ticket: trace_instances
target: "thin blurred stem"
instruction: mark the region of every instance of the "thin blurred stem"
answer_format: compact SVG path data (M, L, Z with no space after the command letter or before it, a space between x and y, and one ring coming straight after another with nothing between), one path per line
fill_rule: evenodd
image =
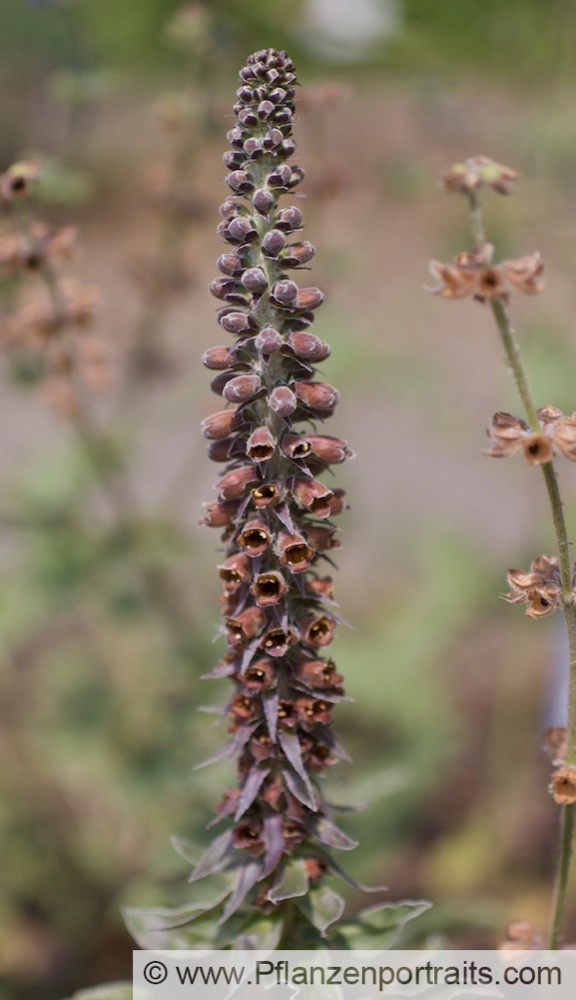
M557 543L562 587L562 605L569 646L568 737L567 765L576 765L576 607L573 594L569 543L564 515L563 506L554 465L551 460L541 466L547 489ZM562 806L561 837L554 891L552 925L550 937L550 948L557 949L561 944L571 866L574 825L574 805ZM534 401L505 305L501 300L493 299L490 304L506 355L511 370L529 422L536 433L541 430ZM475 190L469 196L471 227L475 242L483 244L486 240L481 205Z

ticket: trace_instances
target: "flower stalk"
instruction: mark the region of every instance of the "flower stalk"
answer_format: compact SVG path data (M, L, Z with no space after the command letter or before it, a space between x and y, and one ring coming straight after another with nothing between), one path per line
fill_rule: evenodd
M508 313L509 287L526 294L536 294L544 289L540 279L543 266L538 254L492 266L493 247L487 242L479 191L487 186L501 194L509 194L518 173L483 157L476 157L454 166L442 177L445 190L459 192L467 197L473 245L471 253L458 254L454 265L442 265L432 261L431 270L439 283L432 291L446 298L457 298L473 294L477 300L489 303L511 372L524 408L528 423L505 413L496 414L488 431L493 446L484 453L497 457L503 457L521 449L527 462L542 467L557 544L558 557L541 556L534 560L528 572L509 570L508 581L513 590L504 597L513 603L528 603L527 614L534 618L543 617L562 607L569 648L568 727L563 733L561 752L553 754L556 769L552 776L551 792L560 809L560 841L554 890L549 947L554 950L562 946L563 934L573 851L576 779L576 567L571 567L569 542L558 480L553 460L558 451L572 461L576 460L576 414L566 418L555 406L537 409Z

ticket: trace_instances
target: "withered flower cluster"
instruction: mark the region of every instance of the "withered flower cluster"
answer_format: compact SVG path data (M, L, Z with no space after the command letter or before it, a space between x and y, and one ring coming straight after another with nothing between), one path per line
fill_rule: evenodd
M541 293L544 289L543 283L539 280L543 272L543 263L538 252L516 259L504 260L496 265L492 263L494 251L492 244L484 243L474 247L472 252L461 252L456 256L453 264L446 264L433 260L429 266L430 272L437 282L429 291L446 299L456 299L472 296L478 301L483 302L488 299L499 299L504 302L508 301L510 289L530 295Z
M101 339L89 329L94 322L98 297L96 290L60 273L60 263L69 261L76 248L76 231L71 225L58 229L40 221L25 221L21 212L15 225L14 202L28 194L40 177L40 167L34 160L13 164L0 178L0 205L9 228L0 238L0 287L4 304L0 314L0 336L4 347L16 365L24 365L28 378L33 378L45 400L62 414L73 417L78 411L80 395L87 390L98 391L108 387L111 377L110 360Z
M339 542L333 518L344 509L343 491L321 481L329 468L352 455L345 441L320 432L317 426L332 414L339 398L337 390L317 377L315 366L329 357L329 347L311 331L315 311L324 299L318 287L301 287L293 278L314 257L314 247L299 236L303 217L299 207L280 201L296 189L305 174L290 162L296 148L292 133L296 76L287 53L269 49L252 54L242 72L234 110L237 122L227 135L231 148L224 156L232 196L222 204L219 233L229 247L218 260L220 275L211 283L211 293L223 303L217 320L233 342L207 350L202 362L215 373L211 387L228 405L203 421L211 459L225 465L214 502L208 503L202 524L221 529L226 551L218 570L225 590L222 599L228 651L211 676L230 678L234 691L227 709L231 739L225 752L238 755L239 786L226 792L216 819L232 821L220 841L218 868L234 872L221 920L227 920L245 901L267 914L281 908L288 897L305 895L305 885L317 883L333 866L328 847L350 848L355 844L334 825L316 779L344 754L332 730L333 707L344 698L342 678L326 654L338 624L331 578L322 571ZM297 893L289 888L295 864L301 876Z
M562 591L561 575L558 557L542 555L533 560L528 571L513 569L508 571L508 584L513 589L502 598L511 603L528 604L526 614L533 618L541 618L551 614L560 606ZM572 581L573 593L576 586L576 564L572 569Z
M536 410L541 431L536 431L525 421L505 412L499 412L494 415L491 425L486 432L492 443L483 453L491 457L506 457L522 450L525 460L531 465L541 465L550 462L558 452L572 461L576 461L576 413L566 417L559 408L548 406Z

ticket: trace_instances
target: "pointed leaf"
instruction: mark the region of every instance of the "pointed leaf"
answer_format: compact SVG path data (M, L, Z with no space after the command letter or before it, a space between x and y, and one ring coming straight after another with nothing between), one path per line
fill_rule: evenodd
M286 504L283 504L274 508L274 512L282 524L290 534L295 534L295 526L288 508Z
M430 908L432 904L428 901L418 900L419 901L406 900L400 902L379 904L361 911L357 916L363 927L378 932L380 943L381 935L385 935L386 944L381 946L388 947L395 942L407 922L417 917Z
M278 879L268 893L268 898L271 902L276 903L286 899L303 896L308 892L309 886L309 877L304 859L292 859L286 863Z
M319 886L312 888L305 898L296 900L297 906L320 932L324 936L331 924L340 919L345 907L345 903L342 897L327 886Z
M332 847L343 850L351 850L358 846L358 841L354 840L338 828L332 821L325 817L320 817L316 823L313 831L320 841Z
M264 869L262 877L265 878L275 869L282 856L284 848L283 827L283 818L281 814L267 814L264 820L262 830L262 838L265 848Z
M202 857L192 872L188 879L189 882L194 882L208 875L220 870L226 863L227 857L231 850L233 834L231 830L227 830L215 839L211 843Z
M282 772L285 783L291 793L303 804L314 812L318 810L319 804L313 788L308 781L304 782L301 777L288 767L285 767Z
M234 913L238 910L244 901L248 893L259 880L262 876L262 864L260 860L256 859L250 859L238 867L237 881L224 908L222 915L218 921L217 926L221 926Z
M288 760L294 769L308 786L309 780L302 758L300 745L298 737L294 732L286 729L281 729L278 733L278 741Z
M235 821L238 821L252 804L256 798L261 787L270 770L265 768L253 767L248 773L244 782L238 801L238 805L234 817Z
M178 926L166 927L160 925L159 910L139 908L125 908L122 912L127 928L139 947L146 949L171 949L192 947L195 941L207 942L214 924L214 915L206 916L212 908L205 908L200 904L195 918L189 919Z
M194 866L198 863L202 854L202 849L186 839L178 836L171 836L170 841L172 846L178 855L186 861Z
M240 666L240 673L244 674L248 668L260 645L261 637L257 637L245 647Z
M332 873L347 884L363 892L376 892L387 891L389 887L384 885L380 886L369 886L357 881L351 876L337 863L329 852L321 850L320 854L327 864Z
M166 943L172 939L166 933L181 927L186 927L203 918L206 914L220 905L230 892L229 887L215 899L208 902L194 904L173 908L156 908L130 907L122 909L122 914L127 927L134 938L141 947L150 948L160 947L162 942Z
M269 734L270 737L275 743L276 739L279 701L279 696L277 692L266 692L263 697L263 706Z

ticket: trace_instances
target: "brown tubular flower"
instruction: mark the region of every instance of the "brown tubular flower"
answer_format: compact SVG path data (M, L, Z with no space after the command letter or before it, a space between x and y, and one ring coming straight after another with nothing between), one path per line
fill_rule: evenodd
M220 820L234 814L217 867L233 875L220 924L240 907L279 923L289 890L283 887L293 864L305 865L305 877L317 883L330 869L329 846L351 847L353 843L334 826L316 778L341 755L331 734L332 710L343 690L333 662L313 658L315 649L328 645L334 636L337 620L323 611L332 594L332 581L320 574L324 552L335 546L333 516L344 508L343 493L314 478L352 455L345 441L318 433L317 424L332 414L338 400L338 390L318 380L313 366L329 357L329 347L311 331L315 310L324 300L318 288L298 286L298 270L314 256L313 245L297 237L303 223L299 207L280 204L301 182L304 171L292 163L295 72L287 53L268 48L251 56L240 75L234 125L227 134L231 149L225 156L232 196L223 203L218 231L228 246L217 262L221 275L210 288L222 304L217 320L236 342L205 351L202 364L217 373L211 387L232 405L203 420L202 433L211 442L209 456L228 463L217 485L218 501L207 506L204 524L224 527L225 554L218 568L225 587L224 608L228 655L212 676L229 676L236 689L229 709L230 727L238 753L239 794L228 793Z

